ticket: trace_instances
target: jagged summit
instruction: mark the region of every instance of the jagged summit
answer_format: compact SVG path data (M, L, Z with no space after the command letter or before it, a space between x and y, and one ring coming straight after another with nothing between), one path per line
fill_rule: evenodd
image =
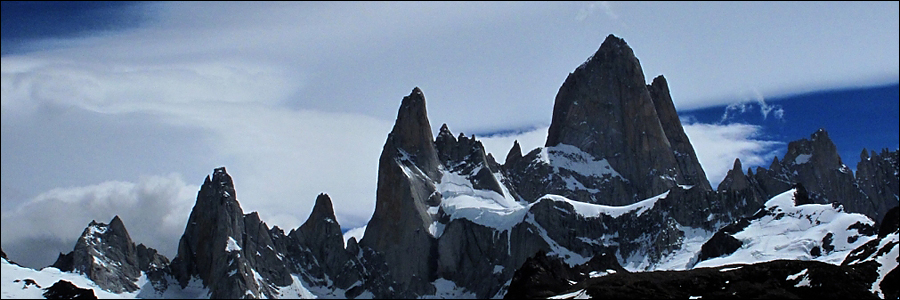
M144 246L136 247L129 234L121 218L117 215L107 224L93 220L87 226L77 241L73 250L67 254L60 254L57 260L52 266L63 271L77 272L85 275L96 283L99 287L112 292L131 292L140 288L136 283L142 272L151 272L160 270L168 265L168 259L157 253L154 249Z
M400 153L405 153L406 157L419 167L428 176L435 179L439 179L438 163L436 152L432 144L434 139L429 121L427 115L425 98L423 92L416 86L409 95L404 97L400 106L394 126L389 136L385 148L389 146L400 151Z
M327 221L328 219L335 220L335 215L331 198L327 194L322 193L317 196L312 212L309 219L315 219L317 220L322 219Z
M515 165L513 164L515 164L523 157L521 147L517 140L515 140L512 147L508 153L506 157L505 164Z
M273 249L268 227L259 220L258 214L254 213L245 216L236 198L232 179L223 166L215 169L212 175L212 179L208 176L201 187L184 232L180 240L176 257L172 261L171 266L172 274L184 289L193 278L199 278L210 291L210 296L214 298L261 297L274 297L275 293L273 286L258 283L254 271L265 269L261 274L268 282L283 286L291 283L288 271L284 265L271 264L271 260L257 260L255 252Z
M706 191L711 190L711 186L689 139L684 131L683 127L677 113L672 99L667 81L663 75L656 76L651 84L647 86L666 136L673 152L680 172L682 176L679 184L697 186Z
M366 228L364 236L358 244L362 247L368 247L383 255L394 277L404 290L418 295L425 294L435 288L429 283L435 279L435 258L432 254L436 248L436 241L429 229L435 220L429 208L440 205L441 197L434 184L441 181L440 164L425 106L425 98L420 88L414 88L411 94L403 98L395 124L385 143L379 161L375 211Z
M629 46L620 38L610 34L591 58L569 75L559 90L554 103L552 119L545 145L549 155L542 155L553 165L555 161L564 161L561 166L553 166L555 172L569 164L576 148L579 152L577 160L597 161L595 168L609 168L603 174L613 174L608 179L591 172L560 173L561 178L550 186L565 184L565 188L554 188L534 190L533 186L546 186L544 171L534 172L537 178L525 178L518 186L521 193L529 198L535 198L547 193L556 193L584 202L615 205L630 204L659 194L679 185L697 186L704 190L712 190L678 118L664 77L657 77L652 84L647 85L640 63ZM582 192L564 192L573 188L569 177L580 183L573 185ZM531 161L541 155L534 155L523 161ZM559 153L559 159L553 159L554 153ZM522 169L512 164L511 169Z
M810 139L801 139L789 143L787 152L782 162L786 164L803 164L809 162L816 164L828 169L836 169L845 168L835 146L825 129L821 128L810 135Z

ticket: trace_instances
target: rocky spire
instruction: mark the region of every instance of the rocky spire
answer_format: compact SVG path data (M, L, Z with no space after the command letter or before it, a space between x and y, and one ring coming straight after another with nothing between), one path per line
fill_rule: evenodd
M391 143L391 147L407 154L409 159L421 170L433 180L440 180L440 174L438 170L439 162L437 158L436 150L433 145L434 138L427 114L424 95L420 89L416 86L409 95L403 98L393 129L389 135L388 142Z
M321 193L316 199L313 209L305 223L300 226L297 231L291 233L291 237L295 239L300 244L307 247L326 275L333 280L338 287L346 289L355 281L342 279L352 272L343 272L343 266L351 259L344 247L343 235L339 224L336 220L331 199L327 194Z
M152 253L142 253L138 251L119 216L115 216L108 224L91 221L77 241L73 251L65 255L61 254L57 260L52 266L64 271L78 272L85 275L96 283L100 288L114 293L131 292L138 289L136 282L142 271L153 271L166 267L168 260L151 248L144 247L144 251L152 251ZM141 260L153 260L157 262L158 268L152 269L141 265Z
M274 289L267 284L260 285L254 276L254 272L261 274L267 282L283 286L291 283L287 269L282 265L265 263L276 259L274 253L257 259L257 251L263 253L272 246L271 238L268 234L268 227L260 221L257 214L250 214L245 217L237 200L232 179L223 166L215 169L211 178L207 176L198 193L197 200L191 212L185 231L180 240L177 254L171 263L172 274L184 288L193 277L200 278L209 289L211 298L275 297Z
M749 182L747 176L743 172L742 165L740 159L736 158L734 162L733 168L727 172L726 176L723 180L718 186L717 190L721 192L726 191L733 191L742 190L750 187Z
M436 251L436 241L429 229L434 221L433 216L428 212L429 208L440 204L441 196L436 190L434 183L440 181L439 161L425 107L425 99L420 88L415 88L410 95L403 98L395 125L388 137L379 160L379 165L375 211L367 226L364 237L359 243L361 247L367 247L382 254L392 275L403 291L418 295L427 294L434 289L430 282L436 279L436 257L430 255Z
M506 157L505 164L515 165L523 156L522 152L521 147L517 140L515 140L513 145Z
M606 159L611 167L629 182L625 195L630 195L633 202L662 193L677 184L679 167L645 82L645 78L639 62L632 50L622 39L610 34L592 57L568 76L556 97L546 147L565 144L574 146L598 159Z
M682 176L679 180L679 184L697 186L704 190L712 190L705 173L700 164L693 147L684 131L670 94L667 82L663 75L658 75L651 84L647 86L659 117L661 124L675 157L680 172Z

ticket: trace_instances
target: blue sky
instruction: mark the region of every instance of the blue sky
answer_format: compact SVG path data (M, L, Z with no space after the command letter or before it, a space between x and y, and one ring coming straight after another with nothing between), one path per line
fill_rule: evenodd
M837 144L846 164L853 168L861 149L897 148L897 88L900 51L897 2L736 2L519 2L515 3L391 2L216 3L180 2L21 3L3 1L2 14L2 245L19 262L36 266L51 264L57 251L69 251L80 232L92 219L107 222L118 213L135 239L172 256L202 179L217 166L226 166L235 179L238 196L245 211L258 211L267 224L293 229L305 221L319 192L331 194L339 223L348 228L364 225L374 209L377 160L402 98L418 85L424 91L433 130L446 122L453 132L481 135L486 149L501 159L516 139L528 150L543 144L556 93L567 75L591 55L610 32L627 40L640 60L648 82L661 73L667 77L675 104L713 185L717 184L737 156L747 165L768 165L773 155L782 155L788 141L805 137L824 126Z

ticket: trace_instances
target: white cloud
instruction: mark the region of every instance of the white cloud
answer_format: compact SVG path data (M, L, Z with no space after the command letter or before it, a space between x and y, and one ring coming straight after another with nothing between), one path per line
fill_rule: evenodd
M498 163L504 164L506 157L513 145L514 141L518 141L523 155L525 155L536 148L544 146L547 137L549 126L542 126L523 132L513 134L501 135L495 135L488 137L475 137L481 141L486 153L492 153Z
M765 99L759 91L753 90L753 97L744 97L748 100L730 104L726 108L720 120L720 123L724 123L735 117L736 114L743 114L749 111L751 112L756 109L755 105L759 107L759 113L761 114L763 121L767 119L770 113L772 113L773 117L779 120L784 121L784 108L780 105L766 103Z
M590 2L587 6L580 9L576 15L576 21L583 21L590 16L594 14L597 10L601 10L609 19L614 20L618 20L619 18L618 14L616 14L611 5L610 1L598 1L594 2Z
M41 254L59 252L67 253L73 249L75 241L92 219L107 224L116 214L122 219L133 241L155 248L171 259L175 253L177 245L196 197L198 187L186 184L178 173L164 176L150 176L141 178L138 182L109 181L88 186L55 189L45 192L10 210L2 212L2 241L4 245L17 245L7 250L14 259L34 267L43 267L50 264L55 257L38 256L30 251L36 251ZM55 245L63 248L44 249L46 240L58 241ZM10 249L29 252L15 252Z
M733 166L734 160L739 157L743 167L758 166L767 164L781 149L784 143L776 141L766 140L760 137L762 130L760 126L744 124L734 124L722 125L698 123L688 123L682 119L684 129L690 140L709 181L715 188Z
M344 228L364 225L374 209L377 159L402 97L417 85L426 91L432 124L448 123L453 131L514 128L550 122L554 95L567 74L588 57L611 31L626 39L635 49L649 78L665 72L679 110L719 104L737 88L758 87L765 95L791 87L806 87L872 78L872 69L896 79L896 27L841 22L841 16L828 16L828 22L798 22L793 18L771 18L793 22L788 27L774 22L774 28L802 28L796 36L819 37L810 42L778 31L762 39L767 43L747 43L748 29L760 30L758 24L715 17L733 15L734 7L705 6L709 14L697 14L694 7L680 9L684 4L614 3L592 3L585 12L602 12L612 19L640 19L633 30L614 24L599 29L570 19L583 3L252 3L147 3L154 21L140 28L76 39L47 41L45 50L0 59L3 127L24 117L35 123L56 118L43 109L90 111L95 115L152 116L152 121L199 133L203 136L154 146L153 150L171 154L165 159L203 150L204 157L182 158L184 169L167 170L190 176L186 181L168 180L170 194L190 189L190 205L203 178L195 172L225 165L233 176L245 212L257 210L268 224L294 229L307 218L318 192L331 194L338 220ZM44 192L3 177L3 238L55 238L74 239L91 218L106 222L118 212L130 229L159 220L124 215L158 195L134 192L151 183L120 177L67 185L87 187ZM48 142L26 157L13 157L6 150L11 144L43 145L19 132L4 131L3 173L27 172L23 159L34 165L69 159L95 162L78 173L93 174L120 167L139 175L140 167L179 164L182 160L145 161L146 157L105 156L112 149L125 149L114 136L105 142L86 145L59 145ZM754 127L697 125L686 128L713 183L721 180L718 165L730 167L734 157L741 157L747 166L769 143L753 139ZM513 136L478 137L501 164L516 138L525 152L543 145L547 131L546 127ZM53 202L73 212L47 207L71 232L42 223L16 234L20 225L6 225L16 219L29 224L47 219L15 217L9 207L33 217ZM83 215L63 198L71 197L85 203L108 203L106 211L91 208ZM147 126L148 131L120 133L137 138L172 134L161 126ZM856 42L831 45L837 35L848 31L863 34ZM769 16L764 5L736 8L750 16ZM71 157L65 149L97 147L87 158ZM175 230L160 233L177 240L190 206ZM35 182L65 182L48 173ZM875 14L869 20L893 25L890 18ZM115 120L100 124L114 128L122 123ZM785 112L775 109L765 113L777 117ZM771 12L797 14L798 8ZM156 245L161 248L177 246L177 242ZM897 11L888 9L860 10L866 12ZM78 122L61 123L76 128Z

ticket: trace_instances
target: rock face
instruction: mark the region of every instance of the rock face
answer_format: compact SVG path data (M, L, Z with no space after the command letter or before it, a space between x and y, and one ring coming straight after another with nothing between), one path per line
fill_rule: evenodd
M198 194L197 200L191 213L184 233L179 243L178 253L171 263L172 274L184 288L193 277L199 278L210 291L210 297L214 298L275 297L274 286L285 286L292 283L289 271L276 253L268 227L261 221L256 213L244 215L237 200L232 179L223 167L215 169L212 177L207 177ZM256 278L257 274L263 278L262 284Z
M877 221L883 218L888 209L896 205L900 187L896 152L883 151L877 155L872 151L871 157L866 150L863 151L856 176L842 161L833 143L824 129L820 129L811 135L809 139L802 139L788 143L788 151L780 161L776 156L768 169L757 167L755 175L749 170L744 174L738 161L719 186L719 192L735 192L742 191L758 201L773 197L799 184L805 187L812 202L822 204L834 202L841 203L848 212L862 213Z
M591 279L571 286L564 293L583 290L585 297L598 298L688 298L692 297L721 299L722 298L797 298L802 299L821 298L841 299L845 298L866 299L879 299L869 291L869 287L866 283L873 275L870 270L853 266L845 267L814 261L800 261L779 260L747 265L733 265L726 268L702 268L684 271L666 271L627 273L619 273Z
M293 244L303 248L296 252L292 251L291 257L303 257L304 251L312 258L298 265L297 271L305 270L307 275L306 281L312 283L327 278L333 280L335 288L346 289L361 279L359 270L352 268L360 263L354 260L356 252L351 253L344 249L344 242L340 226L337 222L330 197L325 194L320 194L317 198L312 211L307 221L296 230L292 231L288 236ZM327 282L317 282L322 285L327 286Z
M68 281L64 280L59 280L46 290L42 295L47 299L98 299L92 289L86 289L80 288Z
M525 262L515 273L511 281L508 292L503 298L508 299L528 299L547 298L561 293L569 288L571 282L583 281L591 278L610 274L623 273L628 273L618 262L612 254L605 253L594 257L589 261L581 265L571 266L558 257L548 256L546 252L540 251Z
M722 232L718 232L705 243L703 245L699 254L699 260L703 260L732 254L736 250L742 246L742 242L730 235Z
M396 122L386 141L379 161L379 165L375 212L369 222L360 246L370 248L383 256L392 276L401 286L401 290L418 295L433 293L434 287L429 283L436 279L437 261L435 255L437 242L429 229L434 220L429 208L439 206L441 197L433 184L441 180L440 165L425 107L425 98L420 88L415 88L410 95L403 98Z
M545 149L532 151L522 159L507 161L505 166L516 189L524 199L531 201L547 193L556 194L585 202L612 205L627 205L662 193L678 185L692 185L704 190L712 190L678 119L669 92L668 85L663 77L657 77L652 84L646 85L641 67L631 48L620 38L610 35L591 58L569 75L557 94Z
M89 224L77 241L73 251L67 254L61 254L57 260L52 266L64 271L69 271L84 274L96 283L102 289L116 293L135 291L139 288L135 282L141 276L141 272L156 272L168 266L168 259L142 244L138 247L133 243L121 219L116 215L108 225L94 221Z
M873 150L870 155L864 148L860 157L860 161L857 165L857 170L856 177L859 188L869 197L874 207L873 215L869 216L876 220L882 220L885 216L886 212L893 206L900 204L897 200L900 195L900 179L898 161L898 156L900 156L900 150L896 150L891 152L886 149L882 149L881 153L877 154Z
M467 174L467 178L472 182L475 189L484 190L490 190L502 195L504 195L500 182L493 176L493 173L499 172L500 166L486 155L484 148L481 142L475 139L474 135L471 137L467 137L461 132L458 138L454 138L446 124L443 124L437 137L434 142L440 160L445 169L451 172L462 174Z
M649 93L645 85L643 71L631 48L620 38L610 34L591 58L569 75L557 94L546 146L551 147L563 144L574 146L598 159L603 159L627 181L625 196L630 196L632 203L661 193L676 185L676 180L680 177L677 164ZM600 196L590 202L606 204L609 197Z
M878 238L874 239L855 249L849 253L841 264L841 266L855 266L868 269L878 273L878 277L871 281L872 290L879 296L885 299L896 299L900 294L900 287L896 283L900 278L900 270L896 267L900 261L900 257L897 256L900 246L900 207L895 206L886 213L886 217L882 220L881 225L878 231Z
M666 137L667 137L683 179L679 184L698 186L701 190L708 191L712 189L705 173L700 164L692 145L689 140L685 132L678 116L670 94L666 78L659 74L647 87L659 118Z
M732 169L727 172L726 176L723 180L718 186L717 190L721 192L730 191L735 191L744 190L750 188L750 184L748 178L743 172L742 164L739 158L734 160L735 161Z
M138 244L136 248L136 252L138 260L138 265L141 270L146 272L161 271L165 269L171 262L164 256L158 253L157 250L148 247L143 244Z

